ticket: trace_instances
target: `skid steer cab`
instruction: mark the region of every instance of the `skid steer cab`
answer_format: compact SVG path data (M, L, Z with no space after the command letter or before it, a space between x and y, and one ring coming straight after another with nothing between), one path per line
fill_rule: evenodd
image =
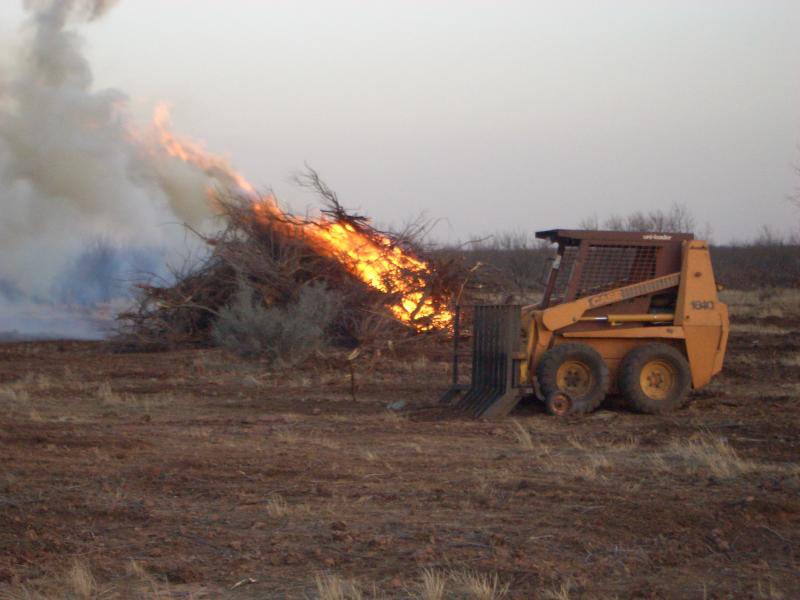
M719 301L707 242L694 239L692 234L566 230L537 231L536 237L559 245L539 305L481 305L457 307L455 322L452 385L441 399L477 416L502 417L510 413L523 396L535 393L553 415L585 414L597 409L609 393L620 393L632 409L647 413L663 413L681 406L689 390L704 387L722 368L729 332L728 307ZM469 382L461 382L463 372L468 370ZM462 341L471 336L471 344ZM463 369L467 361L472 369Z

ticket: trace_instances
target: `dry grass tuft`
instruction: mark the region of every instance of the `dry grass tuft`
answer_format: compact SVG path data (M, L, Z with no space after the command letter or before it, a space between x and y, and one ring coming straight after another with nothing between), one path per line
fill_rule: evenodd
M590 481L594 481L602 478L599 471L610 467L611 463L605 456L599 455L588 455L577 461L562 462L560 469L564 474Z
M402 448L406 448L412 451L417 454L423 454L423 446L416 442L406 442L398 445Z
M27 404L30 400L30 395L26 389L16 385L0 387L0 402L22 405L20 404Z
M531 435L527 428L525 428L517 419L512 419L512 425L517 442L522 449L527 451L534 450L535 446Z
M445 573L431 569L425 569L422 573L421 580L416 591L411 593L411 597L417 600L444 600L447 581L447 577Z
M497 574L490 575L473 572L460 572L453 574L452 578L459 590L462 596L473 600L499 600L507 596L509 589L509 584L500 584Z
M101 587L96 580L88 565L79 560L75 560L69 568L59 573L49 575L25 585L11 587L0 590L0 600L102 600L131 596L120 595L116 589L109 587ZM159 595L147 595L140 598L165 598Z
M126 574L131 577L134 577L141 580L149 580L151 579L149 575L143 567L135 560L131 560L126 566Z
M786 597L771 581L764 585L760 579L757 582L757 598L764 600L784 600Z
M110 382L107 381L100 384L96 391L95 396L103 406L118 406L124 403L125 398L123 395L119 394L113 390Z
M36 386L39 391L46 391L52 388L53 384L51 380L47 375L43 374L39 374L36 378Z
M408 423L408 419L407 415L396 411L386 410L381 416L382 420L389 424L393 425L397 427L403 424Z
M75 597L84 600L89 600L94 596L97 589L97 584L95 579L88 567L84 563L75 561L67 573L66 582L69 590L73 593Z
M267 500L265 507L267 514L272 517L278 518L286 516L291 513L291 508L284 498L278 495L276 495Z
M577 450L583 451L587 451L591 448L584 444L582 440L576 436L571 435L567 437L568 444Z
M607 451L614 452L620 452L624 453L631 452L639 447L640 441L638 437L633 435L629 435L625 438L620 440L614 440L600 445L600 447Z
M669 444L667 454L681 461L692 470L704 470L715 477L722 479L728 479L755 471L757 467L753 462L740 458L738 454L725 438L707 433L694 434L690 439L676 439Z
M265 510L270 517L277 518L281 518L296 514L306 514L310 512L310 507L306 504L290 504L281 496L276 494L270 497L265 504Z
M44 374L39 374L27 373L22 379L15 382L14 387L21 389L26 389L40 392L49 390L53 385L50 377Z
M322 436L317 432L312 431L302 435L296 432L286 428L282 428L274 431L272 435L272 439L280 443L291 445L296 445L300 444L307 445L313 444L325 448L333 450L337 450L341 449L341 444L334 440Z
M604 469L608 469L620 461L616 458L613 463L600 448L588 448L577 442L585 450L560 452L546 455L536 465L545 472L563 477L568 477L592 481L598 481L604 479L600 472Z
M559 586L544 592L542 596L547 600L570 600L572 596L571 595L572 584L570 581L566 581Z
M784 366L793 367L800 367L800 353L795 353L786 356L782 356L779 360Z
M317 596L318 600L363 600L364 594L353 581L346 580L336 575L325 573L315 575L315 582L317 590Z
M307 441L303 437L287 429L279 429L274 432L272 436L272 440L280 443L292 445Z
M323 437L315 436L310 441L317 445L327 449L333 450L337 450L341 449L341 444L334 440L327 438Z
M5 403L19 407L29 404L32 398L31 392L41 392L49 390L51 386L50 379L46 376L41 374L37 375L29 374L21 379L0 387L0 403Z

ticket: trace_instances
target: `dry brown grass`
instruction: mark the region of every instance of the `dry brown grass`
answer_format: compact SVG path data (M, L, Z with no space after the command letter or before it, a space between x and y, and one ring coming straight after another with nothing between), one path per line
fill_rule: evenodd
M30 395L27 389L16 384L0 387L0 403L5 403L17 406L27 404L30 400Z
M337 575L325 573L320 573L315 576L315 581L318 600L363 600L364 594L355 582L344 579Z
M282 428L274 431L270 439L283 444L292 445L314 445L333 450L338 450L342 448L340 443L328 437L323 436L317 431L305 431L301 433L287 428Z
M500 600L508 595L510 584L501 584L497 574L484 574L468 571L452 573L451 578L455 585L456 591L462 595L457 597L469 598L471 600Z
M786 597L782 591L777 588L773 582L763 583L760 579L757 582L757 597L761 600L785 600Z
M571 592L573 586L569 580L550 590L545 591L542 595L543 598L547 600L571 600L572 597Z
M309 441L320 447L325 448L331 450L340 450L342 447L340 443L332 439L326 437L318 436L312 436Z
M777 317L782 318L800 315L800 289L783 288L781 289L755 290L748 291L740 290L725 290L721 292L720 299L730 305L731 313L735 316L757 318Z
M640 442L638 437L634 435L629 435L623 438L604 439L592 436L581 437L576 435L571 435L567 437L568 444L573 448L582 452L601 453L628 453L632 452L638 448Z
M588 453L580 456L564 456L551 459L550 467L552 472L560 473L566 476L582 479L590 481L595 481L602 478L600 471L602 469L609 469L613 463L605 456L601 454L596 454Z
M687 439L676 439L671 441L667 449L665 459L660 468L670 459L677 460L692 471L704 471L715 477L722 479L728 479L749 473L759 468L755 463L741 458L735 450L724 437L706 433L698 433Z
M501 582L497 574L487 574L470 571L443 571L432 569L424 569L421 574L420 579L409 588L405 589L400 595L392 594L392 598L406 598L410 600L502 600L508 596L510 585ZM316 600L364 600L365 598L376 599L384 597L374 585L367 595L357 581L329 573L319 573L315 576Z
M300 444L306 442L306 438L294 432L287 429L278 429L271 434L270 440L280 443L290 445Z
M533 440L533 439L529 431L516 419L512 419L512 426L515 437L520 448L527 451L536 449Z
M48 575L25 585L10 586L4 589L0 588L0 600L90 600L141 599L166 600L171 597L160 592L148 583L146 593L137 574L136 581L128 581L117 586L101 585L96 579L88 565L80 560L75 560L69 567L62 571Z
M386 422L397 427L408 423L408 418L405 414L395 411L388 410L381 414L381 419Z
M785 366L792 367L800 367L800 353L795 353L779 357L780 362Z
M76 561L69 570L67 576L67 583L68 587L76 597L87 600L95 596L98 589L97 583L93 575L87 566L83 563Z
M30 402L32 398L40 393L50 390L53 385L51 380L48 376L41 374L28 374L24 377L11 383L0 386L0 404L5 403L20 405L26 405Z
M639 448L640 442L639 438L634 435L629 435L624 438L617 440L613 440L606 442L600 444L600 447L607 451L612 452L628 453L636 450Z
M417 589L411 592L410 596L416 600L444 600L447 582L447 575L443 572L432 569L425 569L422 573Z
M541 460L537 462L537 467L547 473L569 478L576 478L594 482L601 481L627 469L641 467L642 455L639 451L639 438L633 435L629 435L623 438L603 439L573 435L566 438L568 446L557 449L539 444L538 448Z
M124 398L112 389L110 382L106 381L107 382L102 382L96 391L95 396L103 406L117 406L123 404Z
M53 387L54 383L48 375L39 373L39 374L28 373L19 381L15 382L15 386L33 391L42 392L47 391Z
M791 329L774 325L762 323L743 323L733 320L731 324L731 331L735 333L755 335L773 335L777 336L786 335L793 333Z
M282 518L293 515L309 514L310 510L310 506L304 503L291 504L282 496L275 494L268 499L265 504L265 510L270 517L277 518Z
M406 449L413 451L416 454L423 454L423 449L422 445L416 442L404 442L397 445L401 448Z

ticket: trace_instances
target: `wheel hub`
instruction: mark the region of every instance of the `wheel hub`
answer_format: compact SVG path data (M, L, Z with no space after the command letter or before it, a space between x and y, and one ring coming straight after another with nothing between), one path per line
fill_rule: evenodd
M642 390L646 395L655 400L663 400L667 398L673 390L677 382L677 374L672 365L660 360L654 360L645 364L640 376L640 383Z
M594 378L591 370L587 365L582 362L574 360L570 360L564 362L559 368L557 374L557 384L559 389L574 398L579 398L587 394L591 389L594 382Z
M548 400L550 411L555 415L560 416L564 416L570 413L572 408L572 401L565 393L557 392L552 395Z

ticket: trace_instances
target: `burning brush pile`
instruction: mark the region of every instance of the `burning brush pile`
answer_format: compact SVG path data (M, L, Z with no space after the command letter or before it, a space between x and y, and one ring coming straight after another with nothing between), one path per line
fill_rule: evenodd
M126 94L114 89L96 90L78 28L103 17L116 3L112 0L41 0L23 3L29 20L7 71L0 72L0 196L4 207L0 225L0 324L44 334L95 337L108 332L111 315L119 316L125 345L141 348L220 343L261 354L298 329L297 339L325 337L353 346L397 332L421 332L446 328L452 318L446 306L453 287L453 267L430 261L411 238L378 232L364 218L344 212L334 193L311 171L307 180L324 198L325 209L317 219L300 218L284 212L271 197L260 197L252 184L223 157L209 152L203 142L173 132L168 103L156 106L151 124L138 123ZM165 264L190 248L180 230L162 225L183 222L209 245L202 261L165 277ZM144 269L160 275L139 286L131 309L127 290L119 282ZM208 227L218 217L222 226Z
M120 315L123 340L135 347L165 347L221 344L245 354L262 355L292 363L323 339L351 347L410 333L434 331L449 327L453 315L447 307L459 280L455 263L436 264L426 257L411 235L396 235L376 230L364 217L345 212L334 192L311 169L303 180L322 197L325 207L319 219L300 218L283 211L272 196L216 194L215 199L224 228L217 234L201 237L211 249L207 257L191 269L174 273L174 282L140 284L134 308Z

